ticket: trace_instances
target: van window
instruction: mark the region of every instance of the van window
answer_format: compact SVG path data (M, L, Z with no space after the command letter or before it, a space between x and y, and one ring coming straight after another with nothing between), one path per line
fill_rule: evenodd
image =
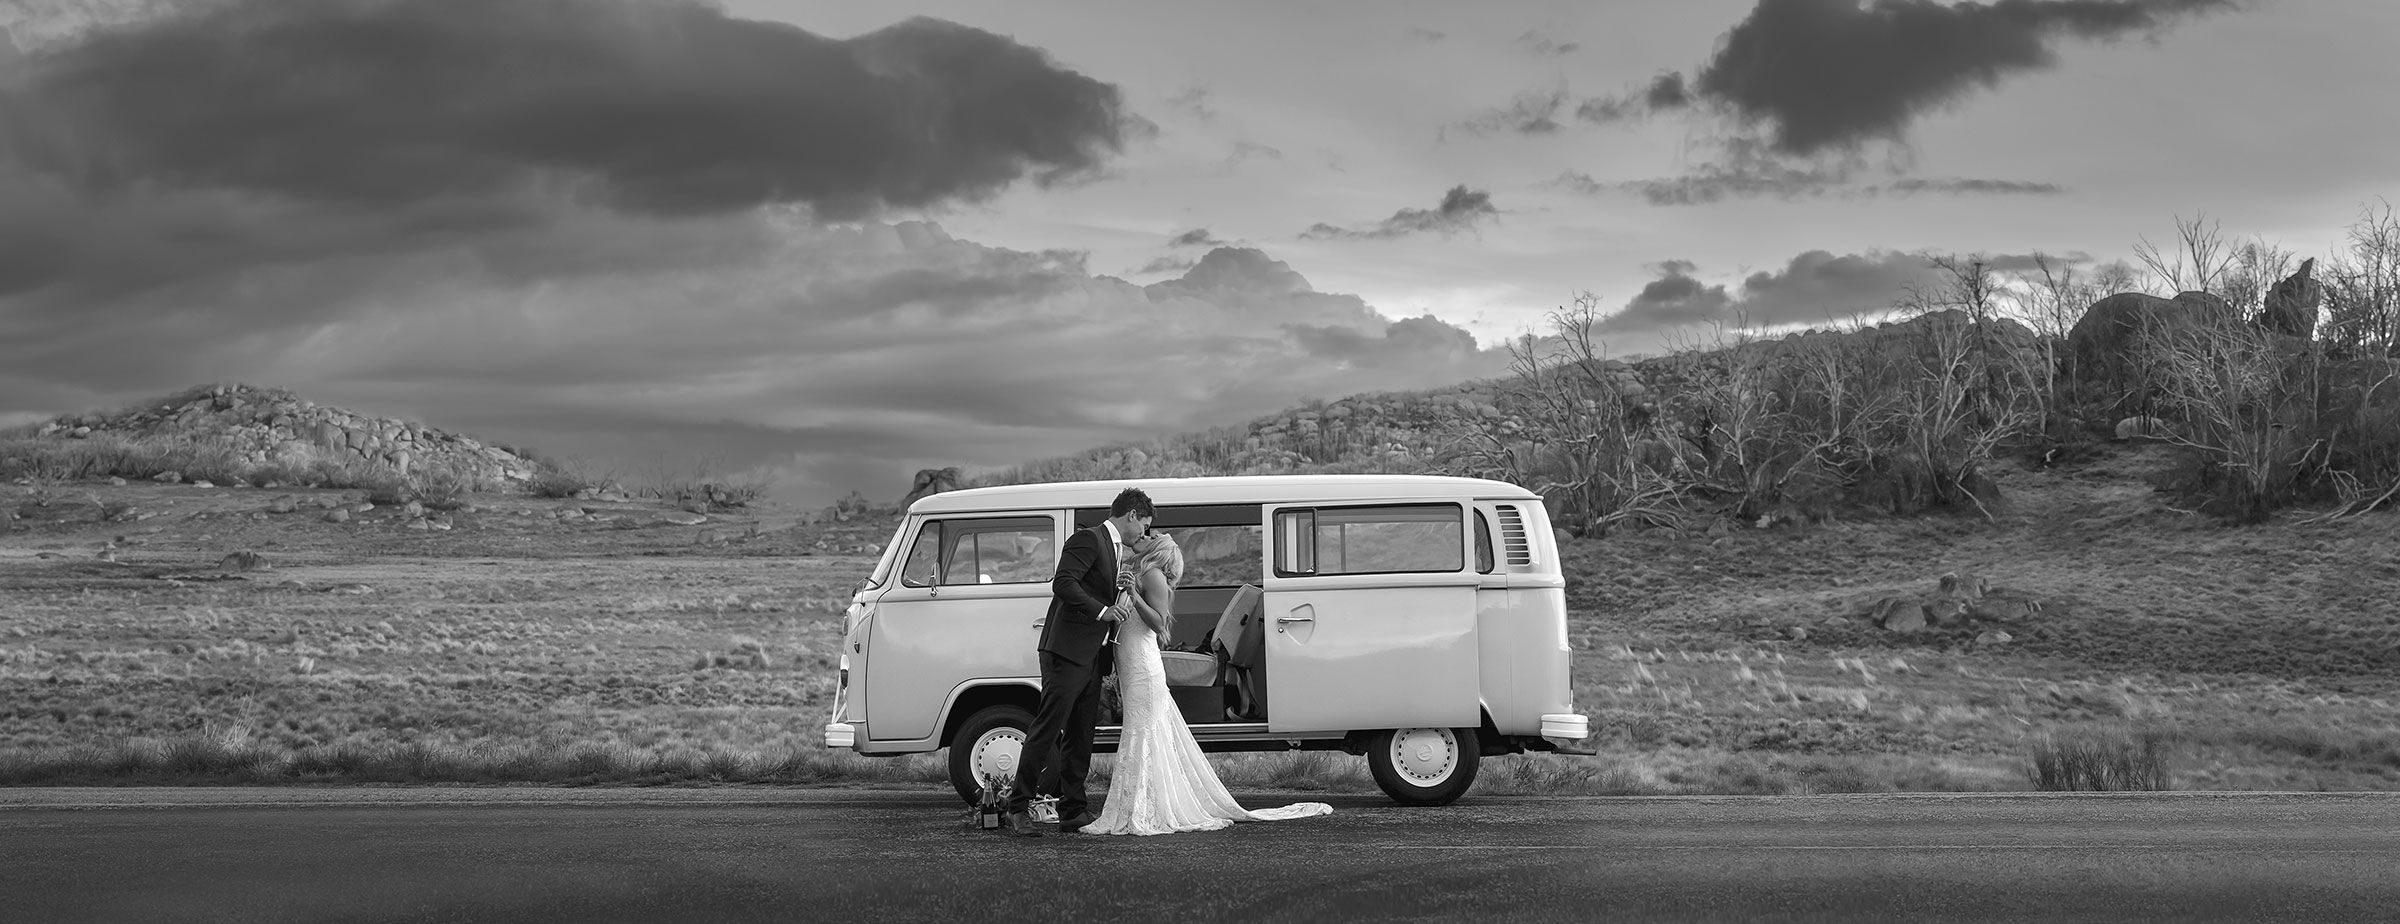
M1277 513L1277 574L1285 576L1310 575L1454 572L1463 569L1462 508L1454 503L1284 510Z
M920 531L903 568L903 583L909 586L1012 583L1047 583L1055 574L1056 556L1053 520L1047 516L964 518L928 521Z
M1159 530L1172 536L1182 550L1185 560L1185 572L1181 585L1187 587L1232 587L1260 582L1262 565L1261 527L1253 525L1194 526L1171 530Z
M1476 571L1480 574L1491 574L1496 570L1496 566L1490 526L1484 513L1479 509L1474 516L1474 548L1476 560Z

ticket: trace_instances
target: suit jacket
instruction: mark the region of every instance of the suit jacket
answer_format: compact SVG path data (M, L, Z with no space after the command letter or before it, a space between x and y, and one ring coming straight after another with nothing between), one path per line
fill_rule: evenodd
M1117 598L1118 552L1103 524L1077 531L1066 541L1052 583L1052 598L1037 648L1078 665L1092 665L1103 653L1107 637L1114 625L1098 618Z

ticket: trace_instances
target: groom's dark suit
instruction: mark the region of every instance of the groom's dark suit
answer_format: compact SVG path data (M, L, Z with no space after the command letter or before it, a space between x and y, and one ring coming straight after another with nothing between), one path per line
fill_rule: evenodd
M1086 809L1089 800L1085 784L1091 758L1103 677L1111 666L1112 654L1107 643L1115 624L1099 618L1117 598L1118 550L1105 523L1075 532L1065 544L1052 583L1052 596L1037 650L1043 687L1006 806L1007 812L1022 812L1038 790L1057 793L1061 819L1072 818Z

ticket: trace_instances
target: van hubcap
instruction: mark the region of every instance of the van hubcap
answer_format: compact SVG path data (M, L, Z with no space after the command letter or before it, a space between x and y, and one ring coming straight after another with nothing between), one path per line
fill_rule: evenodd
M1021 756L1024 734L1023 730L1002 727L990 730L981 735L973 745L971 763L978 780L990 776L1012 779Z
M1433 786L1445 781L1456 771L1458 764L1457 740L1447 728L1415 728L1396 731L1392 738L1392 764L1402 777L1418 786Z

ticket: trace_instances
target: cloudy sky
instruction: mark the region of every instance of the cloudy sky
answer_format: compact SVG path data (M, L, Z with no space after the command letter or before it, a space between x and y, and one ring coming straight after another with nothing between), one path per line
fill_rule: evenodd
M2363 204L2400 194L2399 4L2383 0L1578 0L1574 2L802 2L798 0L0 0L0 424L109 406L203 382L238 380L637 472L702 464L775 473L785 498L896 497L919 466L994 467L1107 442L1236 422L1313 397L1440 386L1502 370L1502 343L1585 291L1606 310L1612 352L1650 353L1713 322L1818 323L1886 311L1934 253L2119 261L2195 213L2309 256L2329 253Z

